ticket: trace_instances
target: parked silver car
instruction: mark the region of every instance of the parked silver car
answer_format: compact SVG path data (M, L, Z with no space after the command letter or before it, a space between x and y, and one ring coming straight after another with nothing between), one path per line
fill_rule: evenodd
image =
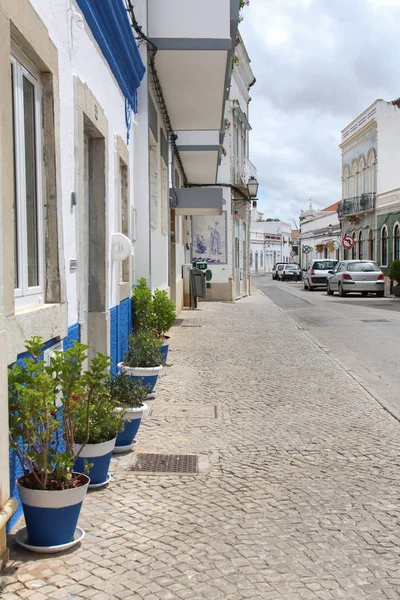
M311 291L317 288L326 288L327 279L328 273L330 270L334 269L337 262L336 260L322 259L313 259L310 263L308 267L303 275L304 289Z
M346 260L338 263L332 271L328 274L327 285L327 294L332 296L336 290L342 297L349 293L360 293L365 296L370 292L379 296L384 296L385 277L379 266L375 262L367 260Z

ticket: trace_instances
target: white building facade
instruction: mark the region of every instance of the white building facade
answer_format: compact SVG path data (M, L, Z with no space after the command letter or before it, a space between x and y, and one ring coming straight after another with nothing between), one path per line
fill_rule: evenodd
M320 211L313 209L311 203L308 209L300 213L300 230L298 239L299 249L300 264L302 268L307 268L308 264L314 259L321 259L325 258L335 260L341 259L341 237L340 222L338 217L337 208L340 203L336 203Z
M250 269L252 274L258 274L271 273L274 266L277 262L297 262L298 257L293 255L293 250L291 242L291 227L288 223L277 220L252 220L250 227ZM257 212L255 206L252 212L253 218L259 219L262 214Z
M353 248L345 253L345 257L352 258L371 259L377 261L386 275L393 258L400 258L400 173L398 168L397 151L398 138L400 133L400 100L389 102L377 100L347 126L342 132L342 140L340 146L342 153L342 201L339 206L339 213L342 235L350 235L354 241Z
M223 131L221 138L221 152L217 180L223 195L223 209L220 217L208 216L192 216L191 221L192 232L191 247L191 260L207 262L212 275L207 292L207 300L235 300L250 293L249 269L249 237L250 203L247 186L250 177L257 177L256 169L249 159L249 136L251 129L249 119L250 89L255 82L254 74L251 69L249 57L240 34L236 36L234 58L232 62L232 76L228 100L225 104Z
M130 0L70 0L0 0L0 83L0 226L2 231L0 305L1 370L0 405L0 561L6 558L5 531L20 514L14 481L20 475L15 455L9 457L8 432L7 367L24 357L24 341L35 334L43 338L47 355L53 349L67 348L75 339L88 344L92 351L111 355L113 372L125 353L131 327L131 288L139 277L146 277L151 287L167 290L179 310L183 304L182 265L190 260L190 215L199 214L221 215L223 202L221 189L200 188L195 192L187 185L215 184L224 126L224 107L228 94L239 13L239 0L188 2L184 0L137 0L134 10ZM139 49L135 39L140 27L143 34Z

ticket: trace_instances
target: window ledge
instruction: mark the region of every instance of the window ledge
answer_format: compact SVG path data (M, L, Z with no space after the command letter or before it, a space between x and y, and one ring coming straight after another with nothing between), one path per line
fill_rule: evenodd
M120 282L119 285L119 302L121 302L131 296L131 284L128 282Z
M5 318L5 326L7 338L7 346L8 364L12 364L17 358L17 356L25 351L25 340L29 339L32 335L40 335L45 342L55 338L62 338L66 337L68 328L67 314L67 303L62 304L38 304L20 307L16 310L15 314Z

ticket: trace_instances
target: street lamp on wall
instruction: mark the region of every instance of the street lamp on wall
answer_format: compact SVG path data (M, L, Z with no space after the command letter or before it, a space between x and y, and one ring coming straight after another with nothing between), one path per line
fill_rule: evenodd
M256 198L258 190L259 184L257 180L254 176L251 176L248 181L247 186L248 194L250 198Z
M330 224L327 229L329 237L330 235L331 237L333 233L333 229L334 229L332 225Z

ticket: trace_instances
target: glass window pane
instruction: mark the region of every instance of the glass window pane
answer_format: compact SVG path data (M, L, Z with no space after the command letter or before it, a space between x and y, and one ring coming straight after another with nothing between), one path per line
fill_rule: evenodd
M36 151L35 97L35 89L31 82L24 77L23 82L24 124L25 160L26 211L27 237L28 287L39 285L38 233L38 205L37 192L36 169L37 160Z
M15 123L15 92L14 87L15 83L14 68L14 64L11 64L12 97L12 108L13 130L13 168L14 190L14 197L13 201L14 211L14 288L19 288L19 275L18 260L19 256L18 251L19 240L18 231L18 220L17 197L17 182L16 159L16 146Z

